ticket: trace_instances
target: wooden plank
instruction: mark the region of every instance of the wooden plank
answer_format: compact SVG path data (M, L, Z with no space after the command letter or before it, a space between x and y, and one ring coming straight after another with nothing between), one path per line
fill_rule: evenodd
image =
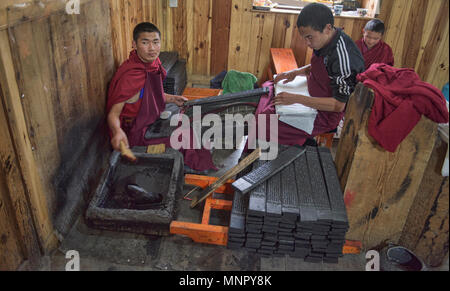
M208 36L209 32L210 18L209 14L210 10L210 0L196 0L193 8L193 12L192 17L194 21L193 24L193 44L192 57L190 61L192 64L192 69L191 73L196 74L208 75L209 38Z
M413 0L411 5L414 8L410 10L410 14L407 18L411 21L407 24L411 27L415 27L414 31L410 30L410 29L406 31L406 35L404 45L408 49L404 49L401 62L405 68L415 68L416 62L419 52L421 41L423 34L425 19L427 12L428 0Z
M131 26L130 28L130 23L129 10L130 4L129 0L121 0L120 5L121 15L122 21L121 26L122 24L122 30L123 34L122 45L124 51L122 53L124 57L125 61L128 57L129 52L132 50L133 32Z
M416 197L411 208L401 236L399 240L399 244L411 250L423 260L428 265L435 267L441 265L448 251L448 181L448 177L441 176L441 171L448 147L447 143L438 136L433 151L429 160Z
M284 46L286 34L286 28L288 20L287 17L289 16L286 14L275 14L275 22L273 30L273 36L272 41L271 48L283 48Z
M440 89L449 81L448 74L449 76L449 45L448 47L449 39L449 28L448 23L446 27L446 32L443 33L445 37L439 48L436 51L436 55L434 61L430 66L435 69L429 71L428 76L424 76L424 81L429 83L435 86Z
M120 0L110 0L111 10L111 32L114 56L115 68L117 68L123 63L126 58L125 52L125 48L123 46L123 38L124 40L123 31L122 20L121 15Z
M289 15L286 24L287 28L286 31L285 42L283 47L286 48L290 48L290 47L292 40L293 33L296 29L296 19L295 15Z
M238 63L237 70L244 72L249 72L249 67L253 66L253 63L251 63L252 58L249 56L255 52L250 51L252 35L251 36L252 28L252 23L253 19L252 16L251 9L248 5L249 1L242 1L241 3L242 21L240 29L240 38L239 49L237 57L238 57L237 61Z
M449 182L448 177L441 185L442 192L440 192L432 207L432 211L428 217L421 236L414 251L426 264L433 267L440 267L447 256L448 258L449 224Z
M339 177L342 189L346 188L349 172L353 163L355 151L358 145L360 132L364 130L369 118L374 98L374 92L360 83L356 87L354 92L351 96L347 105L346 116L341 136L339 140L338 148L336 154L335 160L337 172Z
M261 14L261 18L262 18L264 22L263 25L260 57L258 71L260 72L264 72L267 67L269 66L270 62L270 50L272 42L273 33L273 29L275 22L275 16L272 14Z
M251 20L252 26L250 36L250 45L247 64L247 72L251 72L253 74L258 78L259 74L258 67L259 61L259 57L261 53L261 33L262 27L261 22L262 24L261 15L258 13L252 13L252 22Z
M28 128L26 124L19 91L15 78L15 72L7 33L3 30L0 34L0 82L2 86L4 97L4 106L7 114L16 152L19 158L19 163L25 186L30 203L31 211L32 211L40 243L44 251L50 251L56 246L57 242L56 238L53 233L53 227L50 218L48 208L40 178L37 169L35 160L33 156L31 141L29 137Z
M345 198L350 227L346 239L361 241L366 249L372 249L387 242L398 243L406 222L408 214L418 191L426 166L431 154L437 134L437 125L424 116L412 131L399 146L395 153L390 153L382 149L368 134L365 130L359 133L358 144L345 189ZM363 171L365 173L364 177L360 176Z
M12 141L8 126L8 122L3 105L3 94L0 85L0 179L2 180L0 188L0 201L3 201L3 208L8 209L11 217L0 219L5 223L9 223L9 227L17 231L17 243L21 253L14 253L8 255L12 256L19 256L29 261L30 266L37 266L41 255L39 243L34 225L33 218L27 197L27 193L22 181L23 178L21 174L19 164ZM5 262L15 262L10 258L6 260L0 259L0 269L4 269ZM0 227L0 229L9 229L4 227Z
M179 58L188 60L189 53L187 37L187 31L188 27L187 23L186 6L186 1L178 1L178 8L173 8L172 17L172 31L168 31L168 33L172 33L173 35L172 39L173 41L172 47L174 51L178 52Z
M188 76L192 74L194 74L194 34L195 33L194 26L193 24L195 20L194 15L194 0L185 0L186 4L185 9L186 7L186 20L187 28L186 32L187 36L186 41L187 39L186 45L187 43L187 72Z
M430 71L436 69L431 67L431 66L436 55L436 48L440 47L446 37L445 38L444 32L448 34L449 14L448 10L449 8L449 1L441 1L441 7L439 13L436 18L433 31L427 44L425 47L421 62L418 67L417 70L418 75L423 79L427 79L427 77ZM443 27L447 27L446 29Z
M230 34L230 24L231 18L232 0L223 0L221 1L213 1L212 8L213 9L212 16L211 49L211 68L210 75L216 75L222 71L227 70L228 60L228 54Z
M241 46L240 31L242 24L243 18L243 14L242 0L232 0L232 8L230 24L230 33L228 63L228 70L239 70L240 65L239 63Z
M403 54L404 50L410 49L405 45L405 40L406 36L410 30L410 21L413 21L408 18L410 14L411 9L413 9L412 5L412 1L406 0L396 0L396 5L394 5L392 12L393 16L390 20L390 25L385 36L385 41L391 46L393 51L396 64L397 67L403 67Z
M15 271L24 260L24 256L17 230L17 226L14 215L11 210L12 206L8 198L10 195L3 174L3 169L0 167L0 271Z

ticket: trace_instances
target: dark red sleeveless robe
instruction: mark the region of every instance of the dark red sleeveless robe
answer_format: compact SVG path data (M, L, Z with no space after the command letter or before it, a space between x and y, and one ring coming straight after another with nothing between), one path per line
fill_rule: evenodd
M392 50L390 46L381 40L379 43L370 49L368 49L362 38L355 43L358 47L363 55L365 61L366 71L373 63L381 63L389 65L394 67L394 58Z
M315 120L313 132L309 134L302 130L293 127L283 122L278 121L278 143L285 145L303 145L307 139L336 129L344 115L344 112L334 112L318 111L318 114ZM326 69L323 57L317 57L314 53L311 62L311 72L308 81L308 89L311 96L318 98L331 97L332 95L331 80ZM270 114L276 114L275 106L271 103L274 96L273 89L273 82L267 82L262 86L270 87L270 94L262 97L256 111L256 116L261 114L266 115L266 123L267 127L266 132L266 140L269 141L270 133Z

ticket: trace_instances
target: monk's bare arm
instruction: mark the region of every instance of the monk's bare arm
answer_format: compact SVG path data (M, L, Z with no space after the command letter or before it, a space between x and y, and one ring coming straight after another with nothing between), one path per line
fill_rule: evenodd
M127 136L120 126L120 118L119 118L125 104L125 102L124 102L113 105L107 117L107 122L112 134L111 143L112 146L114 150L120 151L120 142L123 141L128 148L129 146Z
M182 96L167 94L165 92L165 102L168 103L174 103L178 106L182 107L187 100L188 102L188 99Z
M311 108L322 111L335 112L344 112L346 103L341 102L332 97L319 98L315 98L297 94L294 94L283 92L279 94L274 98L274 105L290 105L296 103L302 104Z

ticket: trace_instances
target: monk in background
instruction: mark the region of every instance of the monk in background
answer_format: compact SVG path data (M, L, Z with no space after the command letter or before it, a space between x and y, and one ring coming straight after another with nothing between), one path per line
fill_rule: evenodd
M365 27L364 30L363 38L357 41L356 44L360 50L364 57L366 70L374 63L383 63L394 67L394 58L393 53L391 47L382 40L385 32L385 25L381 20L377 19L373 19L368 22Z

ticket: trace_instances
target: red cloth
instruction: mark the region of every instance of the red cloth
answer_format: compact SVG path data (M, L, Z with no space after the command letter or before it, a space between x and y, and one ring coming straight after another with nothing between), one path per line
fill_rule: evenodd
M315 120L313 130L311 134L291 126L278 120L278 143L285 145L303 145L308 138L312 138L320 134L328 132L336 129L344 115L344 112L334 112L318 111L318 114ZM314 53L311 60L311 72L308 78L308 91L312 97L321 98L328 98L332 96L331 80L329 77L324 61L324 57L317 57ZM262 97L255 114L257 116L261 114L266 115L266 140L269 141L270 135L270 114L276 114L275 106L273 105L272 100L274 96L273 89L273 82L266 82L263 86L270 88L270 93Z
M446 101L441 91L430 84L421 81L419 76L411 69L399 69L383 64L374 64L365 72L357 76L357 79L375 91L375 98L368 126L369 134L385 149L391 152L395 152L398 146L411 131L419 121L422 115L424 115L436 123L448 123L449 119Z
M394 58L392 50L390 46L381 40L379 43L370 49L369 50L362 38L355 43L358 47L363 55L365 61L366 71L373 63L383 63L394 67Z
M136 50L133 50L130 54L129 58L119 67L112 80L109 87L106 113L109 113L113 105L126 101L138 94L141 89L144 88L147 72L152 73L157 73L161 74L161 80L164 80L167 74L158 58L152 63L143 63L137 54ZM135 118L136 117L140 107L141 100L140 100L134 104L126 104L121 114L121 117Z

